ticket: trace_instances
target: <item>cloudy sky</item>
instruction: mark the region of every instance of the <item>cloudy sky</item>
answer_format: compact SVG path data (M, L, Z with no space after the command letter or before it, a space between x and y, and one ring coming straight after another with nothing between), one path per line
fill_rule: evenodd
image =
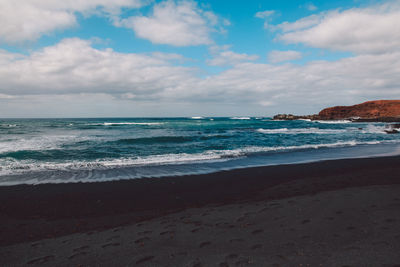
M316 113L325 106L354 104L372 99L400 99L400 0L392 1L334 1L326 0L258 1L207 0L203 1L107 0L0 0L0 117L44 117L177 116L230 116L243 115L266 116L284 112L302 114Z

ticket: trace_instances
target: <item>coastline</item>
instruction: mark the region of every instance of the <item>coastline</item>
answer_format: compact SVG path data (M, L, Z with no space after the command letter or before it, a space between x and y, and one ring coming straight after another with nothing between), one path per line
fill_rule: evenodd
M202 207L208 205L222 205L249 201L278 199L352 187L376 185L399 184L400 156L334 160L300 164L282 165L239 169L202 175L194 175L177 177L147 178L118 181L90 183L26 185L0 187L0 196L1 232L0 246L32 241L82 232L103 230L134 223L195 207ZM300 185L288 188L280 186L294 181Z

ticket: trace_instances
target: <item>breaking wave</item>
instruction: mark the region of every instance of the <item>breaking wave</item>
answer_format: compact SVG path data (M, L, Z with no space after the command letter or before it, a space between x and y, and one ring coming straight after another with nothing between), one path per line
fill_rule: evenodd
M265 134L332 134L343 133L347 131L343 129L329 129L309 128L296 128L290 129L286 128L274 129L263 129L261 128L256 131Z
M346 147L360 145L368 145L384 143L380 141L374 141L360 142L353 140L352 141L328 143L322 144L312 144L293 146L273 146L269 147L251 146L238 149L226 150L210 150L199 153L190 154L186 153L155 155L132 158L131 157L114 159L105 159L90 161L72 161L60 163L52 163L48 162L44 163L33 162L30 160L16 160L12 158L4 158L0 159L0 176L7 175L13 175L35 171L52 171L59 170L66 171L89 170L97 170L112 169L126 167L160 165L179 164L216 161L226 161L235 158L250 156L257 153L276 152L282 152L300 150L313 150L323 148Z

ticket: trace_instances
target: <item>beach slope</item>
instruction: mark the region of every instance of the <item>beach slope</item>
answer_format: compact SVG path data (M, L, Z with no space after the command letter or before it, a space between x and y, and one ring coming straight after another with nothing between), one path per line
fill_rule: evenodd
M155 179L141 179L106 183L0 187L1 209L1 235L0 258L4 266L40 265L45 266L135 266L300 266L393 266L400 264L400 157L383 157L379 158L328 161L312 163L253 168L221 172L215 174Z

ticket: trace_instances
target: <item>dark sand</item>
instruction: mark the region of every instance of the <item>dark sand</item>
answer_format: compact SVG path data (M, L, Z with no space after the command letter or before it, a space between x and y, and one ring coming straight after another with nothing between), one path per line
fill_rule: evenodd
M84 184L70 184L0 187L0 266L38 265L43 266L251 266L400 266L400 157L384 157L380 158L343 160L244 169L205 175Z

